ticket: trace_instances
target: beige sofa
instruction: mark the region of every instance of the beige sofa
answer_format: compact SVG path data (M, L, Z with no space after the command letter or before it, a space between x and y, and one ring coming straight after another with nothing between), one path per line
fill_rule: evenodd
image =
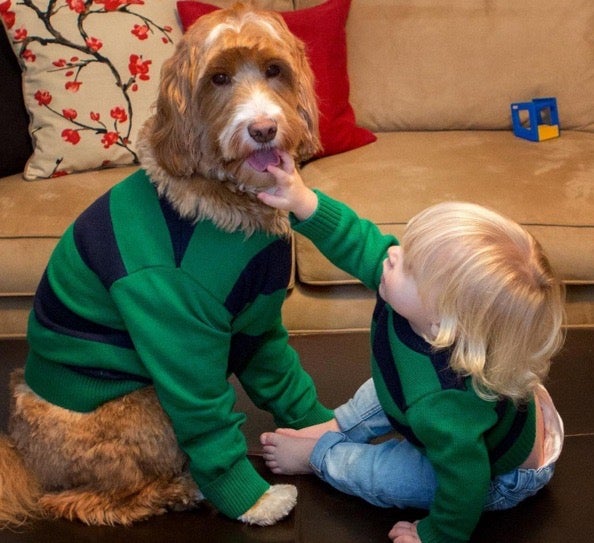
M454 0L444 3L433 0L353 0L347 25L348 60L351 101L359 124L375 132L378 141L357 149L313 161L302 168L305 181L348 203L362 215L376 221L384 231L400 234L407 220L422 208L444 199L468 200L491 206L524 224L544 245L555 268L568 286L568 325L594 328L594 3L588 0L565 2L554 0ZM0 179L0 338L23 338L34 291L51 251L68 224L99 195L136 168L128 167L76 174L50 181L24 182L18 172ZM296 278L284 308L285 323L291 333L330 333L368 328L375 295L325 261L305 239L296 238ZM561 137L536 143L513 136L509 104L545 96L557 97L561 128ZM320 3L312 0L272 0L267 3L280 10L297 9Z

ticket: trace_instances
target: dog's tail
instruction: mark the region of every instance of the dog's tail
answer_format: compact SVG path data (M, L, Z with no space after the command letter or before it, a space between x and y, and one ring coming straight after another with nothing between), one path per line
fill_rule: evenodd
M32 519L42 517L43 513L39 503L39 499L42 493L39 483L34 476L26 467L22 457L17 450L13 441L5 435L0 435L0 529L17 527Z

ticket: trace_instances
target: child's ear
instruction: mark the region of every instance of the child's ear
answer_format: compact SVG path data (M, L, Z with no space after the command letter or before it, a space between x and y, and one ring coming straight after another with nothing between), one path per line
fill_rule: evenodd
M440 327L440 323L432 323L430 329L431 334L433 339L435 339L437 336L439 332Z

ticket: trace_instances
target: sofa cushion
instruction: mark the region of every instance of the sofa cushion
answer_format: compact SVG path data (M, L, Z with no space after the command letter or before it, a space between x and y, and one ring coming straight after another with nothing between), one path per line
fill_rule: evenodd
M98 167L137 163L136 139L139 128L148 116L156 95L161 63L173 53L173 43L182 35L176 17L174 2L149 2L85 3L62 0L39 10L21 2L6 2L3 20L15 52L19 58L23 71L24 99L30 115L34 151L23 173L27 179L51 177Z
M509 131L445 131L441 132L420 132L380 133L375 143L340 156L323 158L303 167L303 178L309 186L318 188L350 205L362 216L376 222L384 232L400 236L407 221L424 208L443 200L465 200L491 207L524 225L542 243L555 269L564 281L575 283L594 283L594 165L594 134L576 131L563 131L561 137L541 143L534 143L516 137ZM298 236L297 241L297 273L300 280L309 285L329 285L353 282L352 278L331 265L305 238Z
M545 96L557 97L562 128L594 131L594 83L593 40L594 2L586 1L571 3L554 0L486 1L451 0L447 2L423 0L353 0L347 30L352 103L359 123L374 131L462 129L503 129L511 127L510 104ZM312 0L298 0L297 5L310 4Z
M58 240L73 220L97 198L137 168L127 167L88 172L63 177L55 180L25 183L18 174L4 178L0 195L0 255L10 255L10 258L0 258L0 295L29 295L34 292L51 253Z
M349 11L350 0L329 0L318 6L298 11L282 11L282 15L290 30L306 44L311 66L315 76L315 86L320 114L319 125L323 151L317 156L326 156L344 152L375 141L376 137L373 133L357 125L352 107L349 101L349 81L347 69L347 56L345 27ZM217 8L213 5L191 0L184 0L177 3L182 24L185 30L198 18Z

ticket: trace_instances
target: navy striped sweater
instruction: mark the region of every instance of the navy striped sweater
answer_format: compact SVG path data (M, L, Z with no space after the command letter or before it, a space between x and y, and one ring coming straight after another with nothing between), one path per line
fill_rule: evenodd
M313 382L301 367L297 354L288 344L288 335L282 323L280 312L290 275L291 259L290 245L286 240L258 232L248 238L241 232L230 234L217 229L210 221L190 222L180 219L167 202L161 199L144 171L140 169L90 206L66 232L53 253L37 292L28 328L30 351L25 373L28 384L42 398L68 409L87 413L103 403L152 383L163 407L170 418L179 443L190 459L190 471L205 496L224 513L235 519L253 505L268 487L246 458L246 443L239 429L246 416L233 411L235 395L227 376L235 373L256 405L273 412L278 425L300 427L328 420L333 414L319 403Z

